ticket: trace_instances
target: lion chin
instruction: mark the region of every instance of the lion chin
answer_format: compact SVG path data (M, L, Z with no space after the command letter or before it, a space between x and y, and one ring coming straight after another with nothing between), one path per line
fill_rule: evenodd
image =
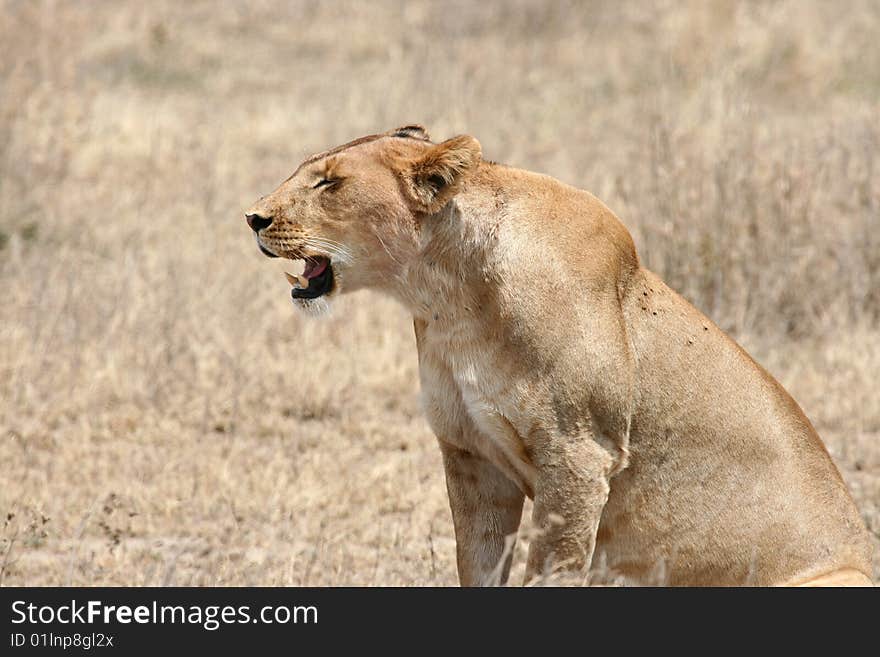
M317 318L328 316L332 312L333 304L330 297L323 296L318 298L310 299L292 298L292 302L295 308L310 317Z
M288 180L248 210L246 219L264 255L306 261L302 275L288 275L294 305L309 315L326 315L335 296L367 286L393 297L413 314L424 410L441 448L456 539L458 575L463 586L506 583L526 496L534 502L525 581L546 580L562 571L576 581L655 585L871 585L871 544L866 528L844 482L812 425L785 389L721 329L640 263L631 235L610 209L590 194L546 176L484 161L478 140L464 134L436 144L422 126L412 125L358 139L306 159Z

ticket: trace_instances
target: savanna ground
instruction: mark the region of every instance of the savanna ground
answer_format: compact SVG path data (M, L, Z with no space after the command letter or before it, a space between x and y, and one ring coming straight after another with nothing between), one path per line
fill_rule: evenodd
M0 15L0 578L3 584L390 585L455 584L454 543L439 453L419 409L415 350L408 316L390 301L365 293L344 299L333 316L317 322L294 314L279 266L258 253L241 211L284 179L305 155L356 137L411 122L424 122L438 139L467 131L481 140L486 157L548 174L595 192L630 226L644 260L735 337L789 389L814 422L839 466L875 539L880 535L880 190L880 5L876 2L460 2L49 2L2 0ZM524 541L517 548L513 582L522 580Z

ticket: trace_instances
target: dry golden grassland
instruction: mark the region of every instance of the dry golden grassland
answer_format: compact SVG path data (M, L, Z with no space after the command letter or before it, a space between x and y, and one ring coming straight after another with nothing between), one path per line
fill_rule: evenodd
M241 212L286 177L305 155L353 138L411 122L424 122L438 139L466 132L478 137L488 158L547 173L599 195L630 227L644 261L734 336L791 391L823 436L876 539L880 534L880 8L877 2L530 1L492 2L81 2L0 0L0 580L2 584L391 585L455 584L454 543L440 457L418 405L417 367L409 317L392 302L363 292L342 300L333 316L316 322L294 313L279 266L259 254ZM512 581L521 581L525 541L519 542Z

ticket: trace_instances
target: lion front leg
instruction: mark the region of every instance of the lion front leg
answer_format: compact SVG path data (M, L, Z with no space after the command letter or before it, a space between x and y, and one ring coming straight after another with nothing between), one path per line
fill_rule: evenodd
M599 523L610 489L609 481L614 459L600 446L589 437L571 438L561 437L558 444L545 448L539 465L534 497L533 518L536 534L530 545L525 578L526 585L536 578L559 570L568 571L578 575L586 582L594 551Z
M510 569L513 547L521 518L524 495L511 480L486 459L441 441L449 499L455 530L459 579L462 586L489 586L506 584Z

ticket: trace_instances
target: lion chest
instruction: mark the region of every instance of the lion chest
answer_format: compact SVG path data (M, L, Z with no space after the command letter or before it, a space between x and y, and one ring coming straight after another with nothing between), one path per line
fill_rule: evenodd
M527 393L527 382L517 375L507 355L495 344L473 337L480 334L474 327L459 326L445 330L440 327L429 326L419 343L423 403L429 423L440 439L486 458L520 486L529 496L534 489L535 469L529 457L525 437L529 422L522 410L521 396Z

